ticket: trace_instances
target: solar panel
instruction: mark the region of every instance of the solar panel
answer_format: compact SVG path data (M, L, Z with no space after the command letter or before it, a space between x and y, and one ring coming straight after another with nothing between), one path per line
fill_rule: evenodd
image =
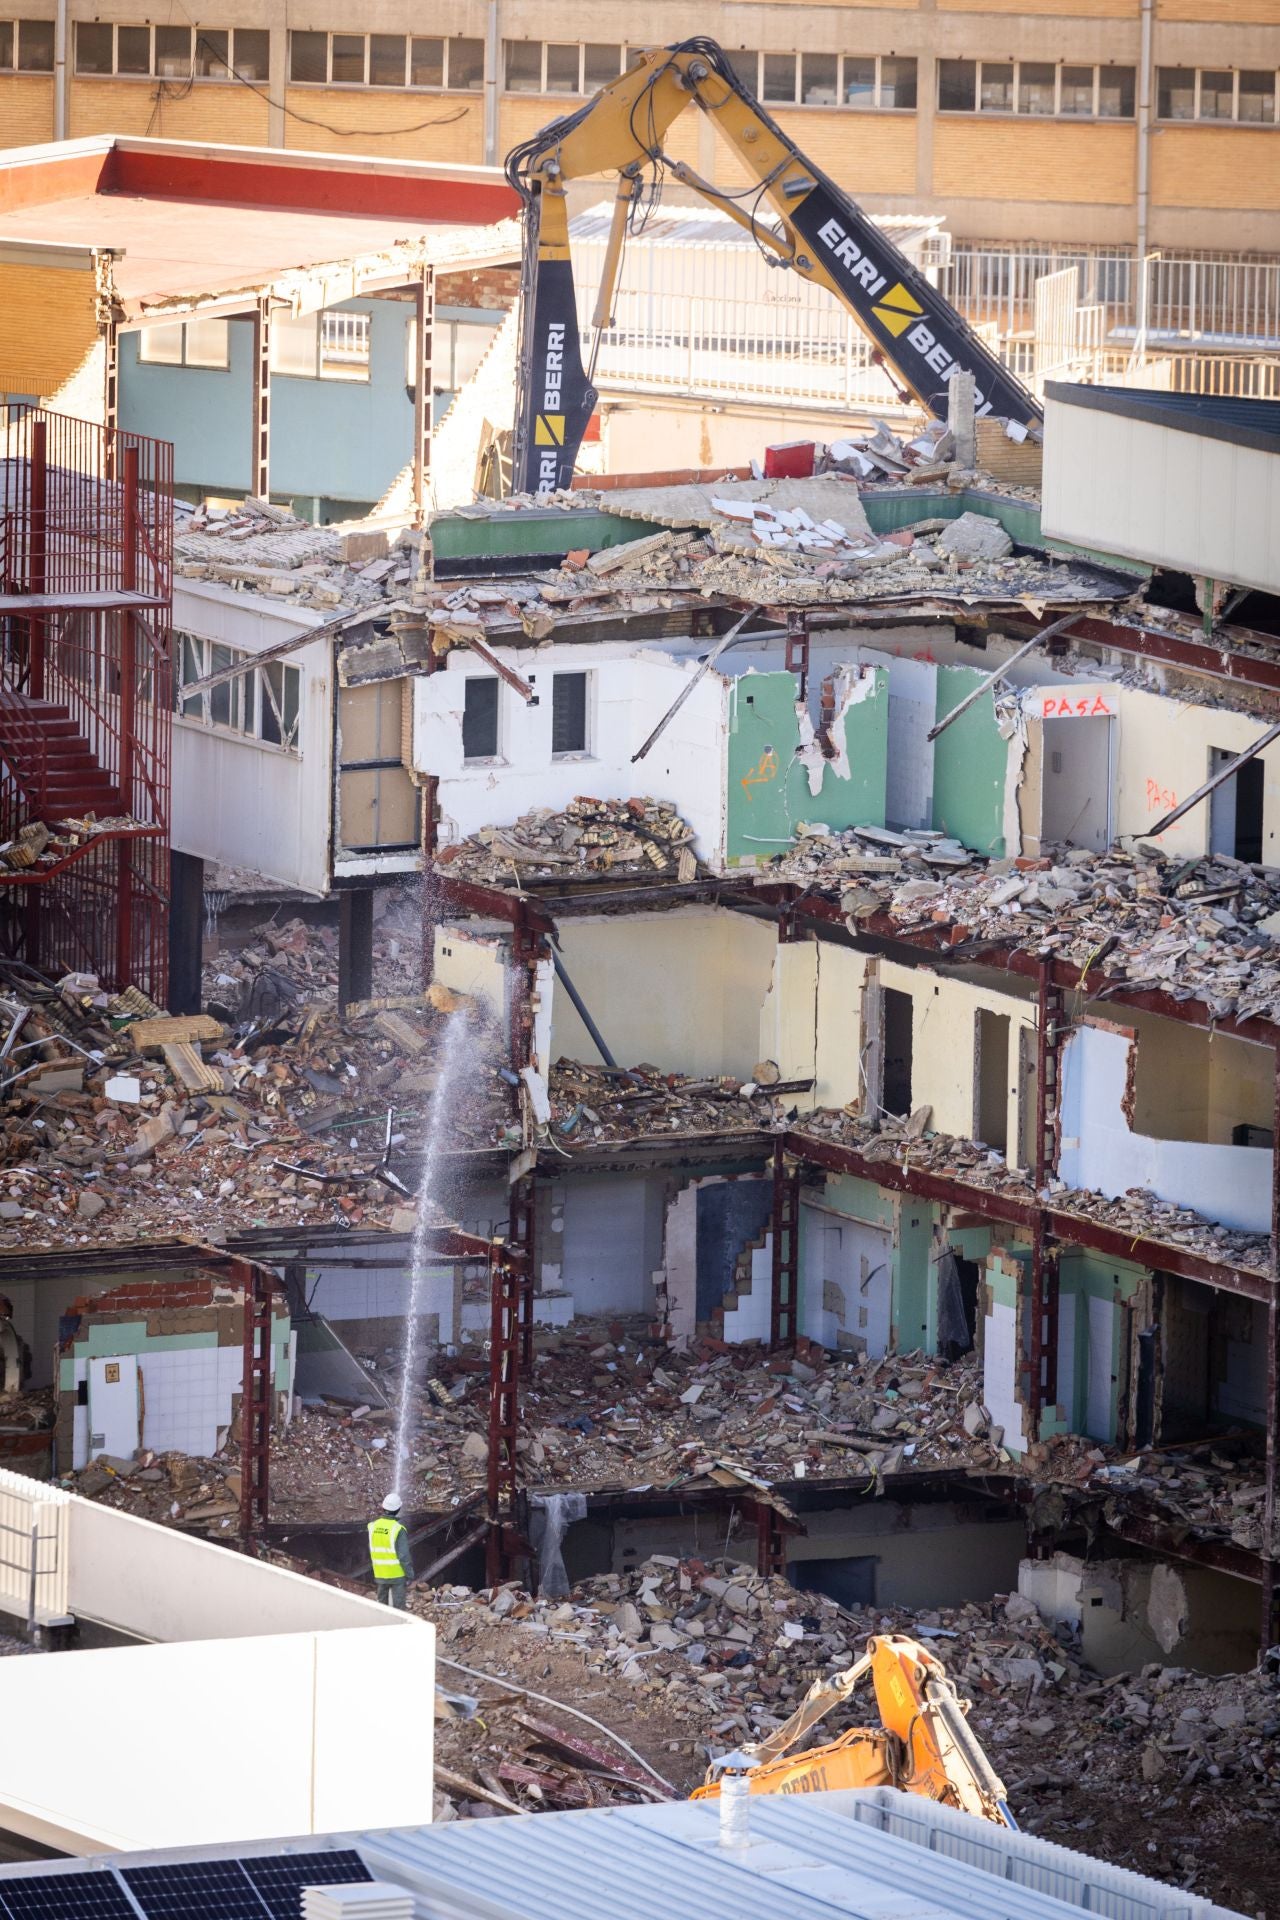
M0 1883L0 1908L9 1920L136 1920L136 1915L122 1889L110 1872L95 1870L11 1878Z
M371 1880L372 1876L356 1851L349 1849L294 1855L277 1855L246 1859L242 1862L245 1872L257 1890L274 1920L301 1920L301 1890L309 1885L337 1884Z
M149 1920L266 1920L265 1905L247 1878L239 1860L209 1859L182 1863L120 1869L120 1874Z

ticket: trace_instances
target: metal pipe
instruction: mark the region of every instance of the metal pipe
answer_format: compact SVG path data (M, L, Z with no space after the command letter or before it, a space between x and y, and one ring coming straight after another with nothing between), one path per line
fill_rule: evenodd
M499 0L488 0L485 35L483 132L485 164L492 166L500 164L499 143L499 66L501 50Z
M67 0L57 0L55 16L54 67L54 108L53 137L56 142L67 138L67 104L68 72L67 49L68 25Z
M1005 677L1010 669L1039 646L1074 623L1080 616L1078 612L1073 612L1040 631L1021 647L993 672L984 678L978 686L936 724L927 735L928 742L932 742L958 718Z
M1140 50L1137 80L1137 106L1136 249L1137 261L1145 286L1149 227L1150 187L1150 146L1152 135L1152 117L1151 106L1154 0L1141 0L1140 17Z
M556 977L564 987L573 1005L601 1056L603 1062L607 1067L617 1070L617 1063L605 1042L588 1009L568 974L558 953L553 947L552 958Z
M1280 723L1277 723L1250 746L1230 761L1190 796L1162 818L1151 830L1137 838L1150 838L1158 836L1234 775L1242 766L1253 759L1280 735Z
M632 765L645 757L651 747L703 678L711 669L730 642L756 611L753 606L721 637L672 704L660 719L646 740L632 757Z

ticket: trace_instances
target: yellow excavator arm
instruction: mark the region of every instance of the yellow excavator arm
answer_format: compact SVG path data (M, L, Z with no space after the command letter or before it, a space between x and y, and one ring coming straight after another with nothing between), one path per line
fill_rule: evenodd
M602 173L618 175L614 215L594 320L597 333L608 324L625 237L641 220L647 172L656 187L664 171L748 229L768 260L830 290L845 306L916 400L932 413L945 413L947 382L960 370L974 373L978 410L1034 425L1042 417L1039 405L936 289L885 237L857 204L798 150L738 79L728 58L715 42L700 37L652 51L575 111L548 125L507 158L507 176L524 201L522 308L513 487L543 493L568 484L596 396L582 359L570 253L567 190L569 183ZM671 124L692 103L704 113L737 154L752 184L745 192L717 188L663 148ZM774 223L761 219L767 202Z
M715 1764L693 1798L718 1797L725 1772L745 1772L751 1793L792 1793L889 1785L945 1803L1009 1829L1016 1825L1006 1803L1006 1790L969 1727L967 1709L937 1658L906 1635L883 1635L870 1638L864 1656L830 1680L817 1680L790 1719L762 1742L748 1745ZM836 1707L846 1702L865 1675L871 1675L883 1726L877 1729L854 1728L836 1740L789 1758L791 1751Z

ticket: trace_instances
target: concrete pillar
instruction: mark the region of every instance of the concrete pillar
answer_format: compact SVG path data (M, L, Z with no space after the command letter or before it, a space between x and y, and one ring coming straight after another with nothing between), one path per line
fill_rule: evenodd
M372 996L373 889L365 888L343 890L339 895L339 974L338 995L340 1008Z
M169 1010L175 1014L193 1014L201 1011L201 967L203 926L204 862L200 857L170 850L169 952Z

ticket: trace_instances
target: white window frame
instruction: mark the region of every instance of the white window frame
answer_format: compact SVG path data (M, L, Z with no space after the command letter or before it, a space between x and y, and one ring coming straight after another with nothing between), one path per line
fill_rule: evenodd
M554 730L554 715L555 683L559 678L580 677L584 680L583 746L558 752L551 748L550 757L553 764L580 762L595 758L595 693L596 675L592 670L567 666L551 672L551 723Z
M459 715L459 741L462 748L462 765L464 769L475 769L506 764L505 750L506 740L506 703L503 697L503 683L497 674L476 673L464 675L463 710ZM466 685L472 682L490 682L496 687L495 706L494 749L492 754L471 756L466 753L463 732L465 713Z
M1095 62L1072 59L1049 61L1041 59L1029 60L961 55L947 57L970 62L974 67L974 104L968 108L943 107L938 103L935 111L948 116L965 116L1042 122L1051 118L1078 124L1097 121L1119 124L1132 124L1136 115L1101 115L1100 75L1103 66L1123 70L1126 63L1113 61ZM1040 66L1055 66L1053 114L1035 113L1020 106L1023 65ZM1062 112L1063 69L1067 66L1090 69L1092 74L1091 109L1089 114ZM1006 109L982 105L982 70L985 65L1013 68L1012 105ZM1196 106L1198 112L1198 70ZM941 87L940 62L938 92Z
M552 97L557 98L582 97L586 92L585 65L586 42L568 39L528 41L519 35L504 35L502 59L502 92L516 98ZM537 93L523 89L510 90L507 85L505 46L510 42L539 48ZM549 46L566 47L576 45L577 57L577 84L571 92L559 87L553 90L549 86L547 76ZM627 43L592 42L593 46L618 44L620 61L616 78L627 71L629 49Z
M148 83L158 77L156 69L156 28L154 22L125 20L117 22L89 20L74 22L75 36L72 53L74 79L106 79ZM238 71L236 37L239 32L258 31L262 29L205 26L192 27L190 73L181 77L196 84L226 85L234 81L244 82ZM78 37L81 26L105 27L111 32L111 63L109 71L101 73L82 71L78 64ZM202 75L195 70L201 33L222 32L227 35L229 68ZM132 71L122 72L120 68L120 33L121 29L146 33L148 37L147 67L145 72ZM265 80L249 80L247 85L264 85ZM15 58L17 37L15 20Z
M371 315L358 312L350 313L337 309L321 309L295 318L314 327L314 351L308 368L284 364L277 354L277 341L283 345L289 321L288 315L273 327L270 372L272 378L293 378L343 384L369 384L371 377ZM349 363L351 370L336 371L326 364L325 321L328 314L337 315L343 322L352 323L350 329L353 333L365 332L366 352L363 361L356 358Z
M451 49L453 40L464 38L482 40L484 36L460 34L453 35L411 32L386 36L403 38L405 45L404 79L401 85L371 81L371 33L345 30L290 29L287 57L288 85L297 87L375 90L397 95L406 92L443 93L451 90ZM294 79L292 73L292 41L294 32L324 32L325 44L325 76L322 80L308 81ZM439 86L415 83L412 77L412 42L415 38L438 41L442 47L442 80ZM333 80L333 44L335 37L364 40L363 77L359 80ZM473 93L478 89L462 87L462 92ZM581 53L578 70L581 75Z

